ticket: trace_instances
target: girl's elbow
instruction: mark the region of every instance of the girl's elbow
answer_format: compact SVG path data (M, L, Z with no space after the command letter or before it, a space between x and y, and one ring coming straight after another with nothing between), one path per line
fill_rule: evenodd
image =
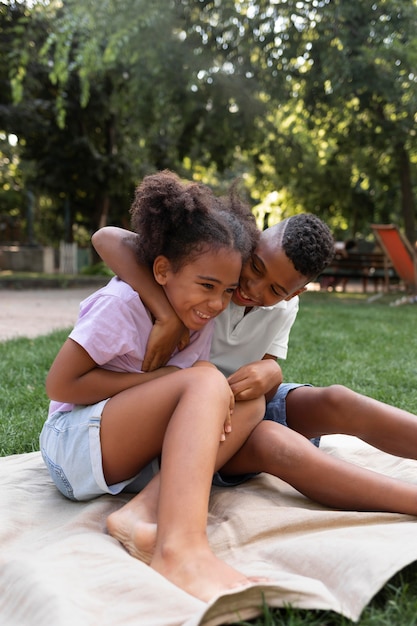
M47 396L50 400L54 399L54 392L53 385L49 379L49 377L47 377L45 381L45 389Z
M56 380L54 376L49 373L46 378L45 383L45 390L48 397L51 400L62 401L61 394L61 387Z

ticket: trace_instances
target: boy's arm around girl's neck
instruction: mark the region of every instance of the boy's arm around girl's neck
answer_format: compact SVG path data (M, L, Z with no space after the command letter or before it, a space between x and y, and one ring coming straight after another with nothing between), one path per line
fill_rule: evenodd
M135 250L138 239L138 235L130 231L107 225L92 235L92 243L101 258L119 278L131 286L139 295L142 301L153 317L154 325L149 338L143 364L144 371L152 371L165 365L176 348L181 350L189 344L189 330L184 327L169 302L162 287L155 281L152 271L138 260Z

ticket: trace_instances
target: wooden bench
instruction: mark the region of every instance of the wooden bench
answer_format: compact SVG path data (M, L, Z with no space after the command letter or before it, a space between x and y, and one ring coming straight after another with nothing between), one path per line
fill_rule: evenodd
M399 279L388 258L383 252L361 252L353 251L345 255L337 253L332 262L323 272L318 279L321 289L334 289L340 286L344 292L349 280L361 281L363 293L367 293L369 283L373 283L374 291L377 291L380 284L385 292L389 291L390 284L399 282Z

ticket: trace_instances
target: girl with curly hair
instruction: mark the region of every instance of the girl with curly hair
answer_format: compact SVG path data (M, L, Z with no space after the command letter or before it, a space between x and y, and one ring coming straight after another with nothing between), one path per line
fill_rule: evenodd
M209 547L206 531L209 497L213 474L238 450L263 416L264 400L259 398L239 405L233 420L240 425L230 428L234 399L226 379L208 360L214 320L228 305L237 286L242 265L256 243L257 231L249 209L233 193L220 200L204 185L183 182L172 172L162 172L145 178L137 189L131 210L133 227L141 232L136 255L149 267L181 322L190 332L190 341L182 351L174 350L165 367L144 373L142 365L148 339L153 326L153 317L137 292L116 277L81 303L78 321L53 362L46 380L46 390L51 401L48 416L40 437L41 453L54 483L64 496L72 500L88 500L104 494L117 494L124 490L138 492L149 482L147 493L152 494L153 473L158 472L156 509L157 535L149 565L172 582L194 596L206 601L225 590L250 584L250 579L216 557ZM138 504L135 496L108 520L108 530L135 556L141 557L138 538L142 539Z

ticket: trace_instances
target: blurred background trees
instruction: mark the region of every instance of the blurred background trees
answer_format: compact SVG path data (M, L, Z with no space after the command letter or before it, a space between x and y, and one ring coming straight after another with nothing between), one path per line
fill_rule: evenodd
M339 238L369 235L371 222L396 222L414 244L416 239L417 109L417 0L388 0L373 3L361 0L157 0L31 0L0 0L0 241L51 243L59 240L87 242L92 231L107 223L129 225L128 212L134 187L145 174L168 167L185 177L205 181L221 192L238 176L242 183L262 227L299 211L314 212L327 221Z

